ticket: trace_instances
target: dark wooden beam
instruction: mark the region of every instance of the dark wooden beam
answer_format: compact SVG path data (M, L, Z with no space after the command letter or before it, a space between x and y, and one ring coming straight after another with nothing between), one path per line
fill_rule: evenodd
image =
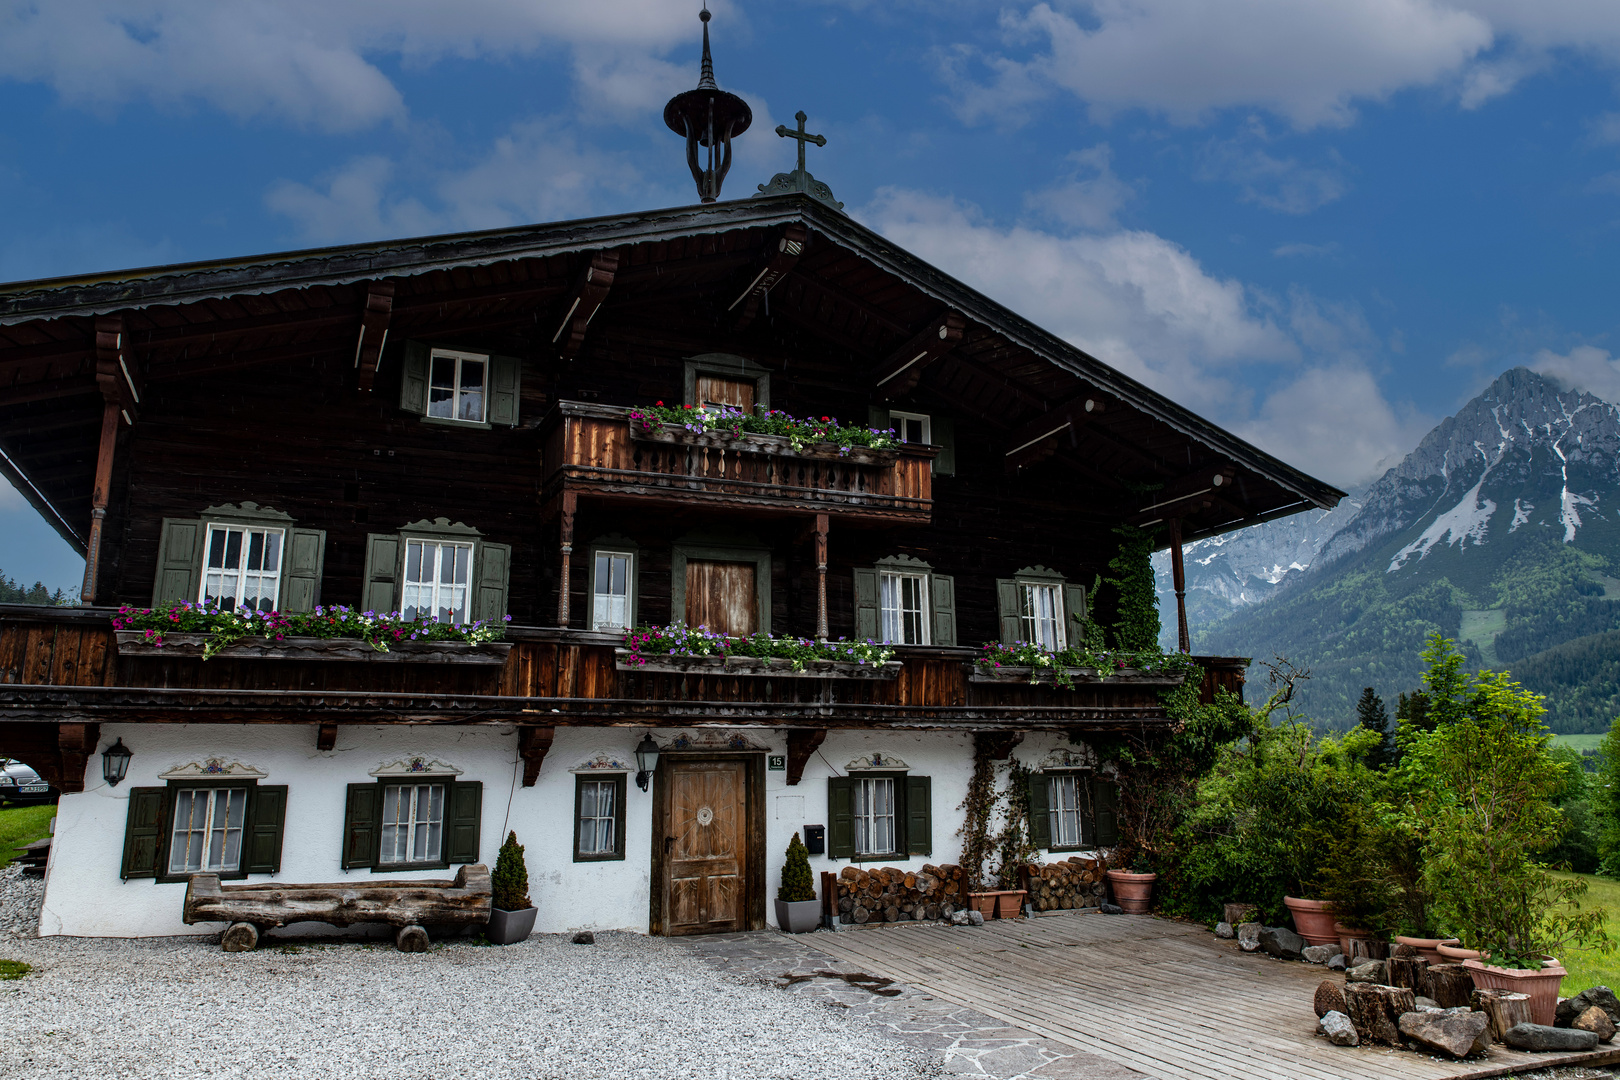
M267 364L278 363L337 353L343 349L343 343L333 340L317 341L252 350L242 350L204 356L153 362L149 375L151 381L161 381L232 372Z
M790 272L798 262L807 242L808 230L802 223L793 223L786 227L766 263L726 310L734 313L733 332L740 332L746 329L756 316L767 293Z
M884 399L892 401L912 391L927 367L951 351L963 337L966 321L954 312L947 312L937 318L877 367L872 376L872 385Z
M786 779L788 786L796 786L801 780L806 766L810 758L826 738L828 732L826 728L814 729L790 729L788 733L787 775Z
M1190 639L1185 600L1186 587L1180 518L1172 518L1168 520L1170 535L1170 548L1173 585L1176 601L1179 652L1190 654Z
M58 789L65 793L76 793L84 791L84 774L90 757L95 753L99 740L99 723L65 723L58 725L57 733L59 769Z
M321 752L328 752L334 749L339 726L334 723L322 723L317 726L317 749Z
M815 294L824 300L850 309L896 334L909 337L913 332L911 328L893 317L841 288L811 277L803 271L797 271L790 275L791 281L808 293Z
M85 569L81 587L81 603L93 604L97 597L104 525L111 492L111 481L115 450L121 419L132 427L138 403L138 394L130 374L122 316L100 316L96 321L96 380L103 399L103 416L90 503L90 516Z
M575 288L567 297L563 316L552 340L563 358L571 359L577 355L583 343L588 325L606 298L613 284L620 259L620 251L612 250L593 254L582 272Z
M94 378L86 375L78 375L70 377L41 380L10 387L0 388L0 407L79 396L98 392L99 387Z
M519 752L524 764L523 779L522 783L524 787L532 787L536 782L544 759L553 744L555 736L555 727L524 725L519 727Z
M239 318L129 329L129 346L138 351L145 352L165 347L185 344L192 341L213 341L265 330L295 331L351 323L354 317L353 309L346 305L338 308L327 307L276 312Z
M367 290L356 347L355 362L359 391L370 394L374 383L377 364L386 342L392 310L395 287L394 282L382 281L372 283Z

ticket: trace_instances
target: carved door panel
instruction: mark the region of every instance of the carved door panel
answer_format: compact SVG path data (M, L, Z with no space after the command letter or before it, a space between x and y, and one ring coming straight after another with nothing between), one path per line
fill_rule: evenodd
M669 936L747 930L746 894L747 842L746 764L740 761L671 762L666 786L665 899L664 931Z
M758 630L758 621L755 564L688 559L686 577L685 623L691 627L705 626L713 631L735 636L747 636Z
M736 379L698 373L694 387L695 404L699 406L728 405L736 407L747 413L753 413L756 399L756 382L748 379Z

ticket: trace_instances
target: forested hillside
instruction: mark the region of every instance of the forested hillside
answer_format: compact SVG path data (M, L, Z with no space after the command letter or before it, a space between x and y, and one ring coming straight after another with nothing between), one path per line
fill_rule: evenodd
M15 580L0 572L0 603L13 603L47 605L65 605L74 601L59 589L53 593L42 583L36 581L31 587L24 587Z

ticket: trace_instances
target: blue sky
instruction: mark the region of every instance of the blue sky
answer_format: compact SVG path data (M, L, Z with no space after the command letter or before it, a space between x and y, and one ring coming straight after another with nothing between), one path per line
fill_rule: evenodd
M738 199L793 162L793 147L770 130L802 108L830 142L809 163L855 217L1098 356L1296 464L1344 487L1367 481L1503 369L1522 362L1620 401L1617 240L1620 224L1620 5L1608 0L1119 0L1031 3L727 0L712 7L717 79L755 109L724 193ZM696 82L700 24L686 0L277 0L0 0L0 281L686 204L694 199L679 140L660 123L663 101ZM0 486L0 572L74 586L83 566L12 491Z

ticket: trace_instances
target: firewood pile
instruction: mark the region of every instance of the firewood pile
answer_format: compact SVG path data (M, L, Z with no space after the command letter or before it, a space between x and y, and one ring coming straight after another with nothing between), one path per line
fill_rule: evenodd
M953 865L937 866L930 864L917 871L886 868L868 870L855 867L845 867L837 878L838 918L841 923L865 924L869 922L934 921L947 918L957 910L967 907L965 876L961 867Z
M1029 900L1036 911L1065 910L1100 907L1106 900L1106 866L1103 860L1077 857L1062 862L1043 864L1028 864L1025 869Z

